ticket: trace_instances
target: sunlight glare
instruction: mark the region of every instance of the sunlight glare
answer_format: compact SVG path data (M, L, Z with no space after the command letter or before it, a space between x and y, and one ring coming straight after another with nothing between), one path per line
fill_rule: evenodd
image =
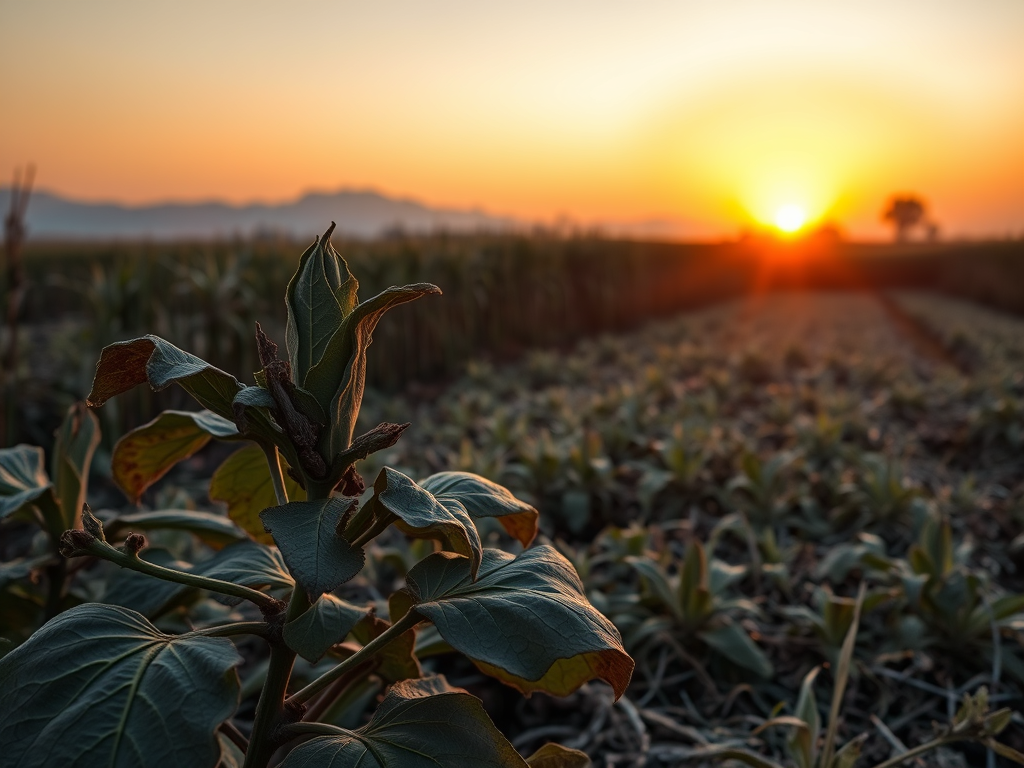
M778 209L775 216L775 225L782 231L786 233L793 233L800 229L805 223L807 219L807 214L803 207L795 204L787 204Z

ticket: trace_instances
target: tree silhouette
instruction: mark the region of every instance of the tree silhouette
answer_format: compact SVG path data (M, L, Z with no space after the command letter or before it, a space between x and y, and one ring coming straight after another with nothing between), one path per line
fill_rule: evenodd
M898 195L893 197L882 215L883 220L890 222L894 226L896 240L902 242L907 240L911 230L924 220L926 207L921 199L913 195L902 196Z

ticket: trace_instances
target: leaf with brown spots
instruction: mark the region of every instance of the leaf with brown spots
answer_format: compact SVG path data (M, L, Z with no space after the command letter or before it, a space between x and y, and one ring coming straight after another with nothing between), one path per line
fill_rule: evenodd
M233 419L232 401L243 386L232 376L157 336L148 335L133 340L116 343L105 347L97 364L92 389L87 401L90 406L98 407L109 399L146 382L155 390L160 390L176 382L204 407L227 419Z
M124 435L115 446L111 461L112 478L134 504L138 504L144 491L163 476L176 464L192 456L213 438L226 439L238 438L239 434L233 423L208 411L193 412L165 411L148 423Z

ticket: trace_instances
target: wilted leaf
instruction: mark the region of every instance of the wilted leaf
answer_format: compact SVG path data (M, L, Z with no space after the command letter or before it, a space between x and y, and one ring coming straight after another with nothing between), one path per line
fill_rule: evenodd
M120 516L105 525L106 534L114 539L124 532L155 530L159 529L182 530L193 534L210 547L218 549L246 538L244 532L230 520L219 514L201 511L170 509L172 510L144 511Z
M584 753L552 742L543 746L527 759L527 763L530 768L588 768L591 764L589 757Z
M368 615L372 609L368 606L356 606L332 595L324 594L300 616L285 624L283 628L283 638L288 646L309 662L316 663L334 645L343 641L359 621Z
M174 768L216 765L222 753L216 735L216 728L236 710L240 684L234 667L242 661L230 640L190 635L172 636L163 634L138 613L112 606L88 604L65 611L0 661L0 688L4 693L4 707L0 722L0 739L6 764L27 768L108 766L112 768Z
M282 763L282 768L340 768L344 766L359 766L363 768L465 768L469 766L484 768L524 768L527 764L491 722L479 700L460 689L450 687L441 677L395 683L374 713L369 723L353 732L338 729L337 735L318 736L294 749Z
M456 649L470 657L483 671L528 694L538 689L564 697L589 680L599 677L613 686L616 698L622 695L631 677L633 662L622 647L618 630L587 601L583 586L571 564L552 547L546 545L531 549L516 557L498 550L486 549L476 582L472 580L469 559L446 552L433 553L408 572L409 588L416 600L415 611L434 623L442 637Z
M438 539L448 550L467 556L470 560L474 578L481 560L482 546L476 527L462 503L454 499L440 500L398 470L385 467L379 474L374 484L375 495L370 503L374 505L374 516L384 518L389 514L394 516L397 527L405 533L413 537Z
M210 484L209 495L212 500L225 502L228 507L228 517L255 540L263 544L273 544L273 537L267 533L259 516L259 512L278 504L266 456L258 445L250 444L234 452L215 470ZM306 491L287 473L288 465L281 456L281 462L285 488L290 501L306 500Z
M195 356L176 347L160 337L148 335L133 340L115 343L104 348L97 366L92 389L87 401L90 406L100 406L109 399L148 381L153 390L160 390L176 382L204 407L227 419L233 419L232 401L243 386L233 377Z
M420 486L432 494L442 503L450 501L459 501L472 518L492 517L497 519L509 534L518 540L524 547L530 544L537 532L538 511L530 505L518 499L504 487L473 473L452 471L434 474L420 482Z
M111 461L112 478L134 504L138 504L144 491L168 472L174 465L188 458L202 448L214 437L222 439L239 437L234 423L209 411L192 412L176 411L164 411L151 421L125 434L115 445Z
M398 441L404 431L409 427L411 423L399 424L385 422L378 425L368 432L355 438L350 446L333 458L330 478L332 483L337 483L348 469L356 462L364 459L375 452L391 447Z
M266 509L260 515L267 532L271 533L290 571L312 599L335 589L355 576L362 569L365 556L361 548L353 547L341 534L346 518L356 506L356 500L332 498L325 500L294 502Z
M49 531L56 538L66 529L79 527L79 517L86 498L89 471L93 455L100 440L100 429L98 421L84 403L77 402L68 409L63 422L57 431L51 465L51 474L62 517L62 524L59 529Z

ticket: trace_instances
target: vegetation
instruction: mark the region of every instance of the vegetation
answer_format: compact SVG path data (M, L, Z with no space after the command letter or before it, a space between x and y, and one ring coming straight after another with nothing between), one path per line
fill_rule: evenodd
M446 647L466 654L482 671L525 693L569 694L591 679L605 679L621 697L634 667L611 623L591 606L571 565L551 546L541 545L515 555L482 546L476 520L495 517L525 547L535 538L537 511L498 486L468 472L440 473L417 483L396 470L382 469L361 509L356 499L365 488L354 462L395 443L409 424L384 423L353 438L364 387L365 355L375 325L388 308L440 291L429 283L393 288L359 304L358 284L329 240L330 231L304 254L286 292L288 360L278 359L278 346L256 326L261 369L250 386L153 335L108 346L99 360L89 402L94 407L144 382L156 390L176 383L206 409L195 413L167 412L118 441L111 464L121 486L137 499L149 484L209 439L249 441L267 460L233 467L226 499L240 530L258 539L270 534L276 549L232 534L229 528L191 511L134 515L113 525L183 529L222 547L215 556L190 565L149 550L144 534L131 531L120 548L108 543L103 522L82 501L96 422L86 411L71 414L56 447L52 482L40 470L39 451L17 447L0 455L6 478L4 516L36 516L54 542L59 527L59 557L106 561L130 573L108 592L109 603L84 602L61 611L69 577L59 559L47 570L48 590L58 605L47 605L48 622L0 661L0 686L6 693L0 729L6 759L19 766L96 764L145 766L218 765L268 766L279 748L289 749L282 766L380 765L528 765L491 723L478 701L439 675L423 675L416 654L416 626L429 621ZM436 540L441 547L408 570L405 587L387 597L388 620L377 617L375 605L336 595L365 568L365 547L393 524L412 537ZM248 739L231 722L240 693L238 635L260 638L270 649ZM373 675L392 685L368 723L355 729L321 721L320 715ZM184 631L164 631L150 621L191 591L215 594L232 606L247 600L260 615L207 609L183 613ZM253 514L251 488L270 483L277 503ZM330 654L328 664L295 673L297 655L314 666ZM572 763L571 749L536 758ZM351 634L361 645L342 646Z
M756 291L791 288L855 289L899 287L937 290L1023 313L1022 241L871 246L817 239L781 244L758 240L704 245L607 241L595 236L534 235L396 236L376 242L342 242L338 247L371 294L405 283L430 282L445 287L445 301L432 307L416 304L399 307L374 336L381 353L368 362L367 379L371 386L394 392L411 382L430 383L458 377L471 359L503 361L537 348L561 348L600 333L629 330L652 320ZM275 338L282 338L286 316L278 294L292 272L294 243L273 241L209 243L162 243L110 245L28 244L19 360L5 375L10 393L7 444L24 441L46 446L64 410L90 388L94 355L111 342L152 332L226 370L251 371L259 367L250 332L256 320ZM139 424L161 409L187 407L188 397L174 389L154 394L142 389L126 394L98 414L109 439Z
M415 282L357 305L347 266L324 239L307 251L289 288L284 320L263 324L253 345L230 331L264 306L251 262L201 317L182 304L174 328L188 327L205 355L251 355L257 378L247 385L156 336L111 345L102 354L89 401L103 408L71 405L49 451L23 445L0 452L0 634L11 641L0 663L1 690L18 692L0 715L0 735L18 765L81 761L106 749L131 765L414 764L402 744L428 749L439 765L738 765L834 768L907 765L1007 765L1024 761L1020 710L1024 681L1024 470L1019 459L1024 425L1024 321L981 307L922 292L763 292L653 322L628 333L590 335L574 345L529 349L514 363L477 358L449 385L363 390L365 347L383 310L437 290ZM131 427L115 444L107 414L146 381L157 388L174 383L207 410L148 412L141 397L117 415ZM507 285L539 273L540 263L508 256ZM374 332L377 358L396 356L384 323ZM504 319L523 294L488 293ZM120 286L150 281L126 262ZM529 323L549 322L555 303L539 306ZM115 303L98 282L82 298ZM553 267L574 245L552 240ZM420 310L443 307L449 295L417 302ZM437 327L453 335L460 308ZM159 302L137 301L131 311L150 312ZM50 752L22 748L36 737ZM416 328L406 345L429 338Z

